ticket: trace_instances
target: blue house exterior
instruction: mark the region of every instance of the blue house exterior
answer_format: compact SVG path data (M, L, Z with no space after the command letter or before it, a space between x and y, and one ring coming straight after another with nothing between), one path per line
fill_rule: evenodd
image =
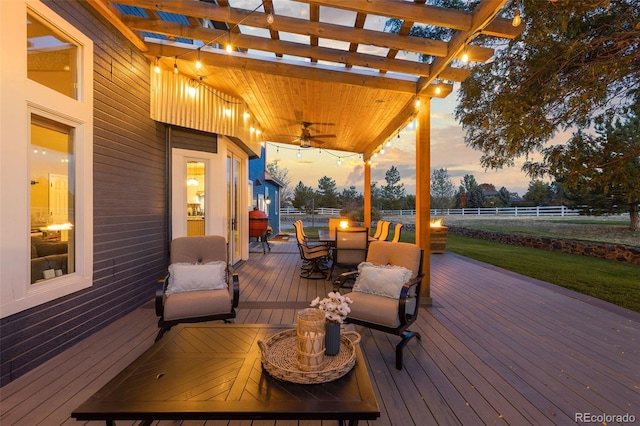
M266 169L266 147L261 147L261 157L249 160L249 179L253 187L253 206L266 213L269 219L268 222L272 229L272 235L277 235L280 231L280 191L285 185L269 173Z

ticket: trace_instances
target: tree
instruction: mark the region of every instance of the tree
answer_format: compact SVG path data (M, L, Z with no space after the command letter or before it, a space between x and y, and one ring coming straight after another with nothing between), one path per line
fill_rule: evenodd
M522 197L526 200L532 203L537 206L544 206L549 205L552 198L552 193L551 186L547 183L540 180L532 180L529 184L527 193Z
M442 210L449 208L451 206L455 188L446 168L441 168L433 171L431 177L431 195L433 198L433 207Z
M317 193L318 197L318 200L316 204L320 207L333 208L338 208L338 197L337 188L335 180L326 176L324 176L318 180L318 189Z
M511 205L511 194L503 185L498 192L498 197L502 206L506 207L510 207Z
M383 200L384 206L390 209L395 210L402 208L402 199L406 196L404 185L399 183L401 179L399 172L395 166L391 166L389 170L386 171L385 176L386 185L381 188L381 195Z
M561 181L563 186L571 192L573 197L579 196L585 201L590 202L592 208L596 208L611 212L616 211L620 205L626 206L630 216L630 230L640 230L640 219L638 209L640 201L640 105L636 105L635 111L630 109L623 118L606 118L596 125L595 135L577 131L566 145L554 146L543 150L545 166L532 169L538 174L549 174Z
M481 207L482 205L470 205L470 196L471 192L476 190L479 186L474 176L467 173L460 181L460 185L456 194L455 195L457 208L476 207ZM478 201L473 199L474 204Z
M357 208L362 206L364 202L364 197L356 191L356 187L352 185L348 188L343 189L342 193L338 197L340 205L342 209L353 210Z
M540 177L551 172L564 170L568 175L581 174L585 166L577 162L565 161L564 148L546 146L550 139L560 131L570 130L575 133L570 149L573 154L593 159L592 150L606 152L601 140L594 145L590 135L599 123L614 123L632 110L637 112L640 94L640 10L635 0L553 1L523 0L523 17L527 26L521 35L504 46L490 63L473 67L470 76L462 83L455 115L466 131L465 140L468 145L483 152L480 163L487 168L500 168L513 165L516 158L542 151L544 159L538 162L528 161L522 169L533 178ZM615 159L610 157L606 163L630 164L626 160L640 156L640 148L632 143ZM615 179L617 189L621 182L610 173L625 166L604 167L599 180ZM571 179L562 181L564 185L571 185ZM631 212L632 222L638 218ZM481 45L484 39L477 37ZM586 142L581 147L579 140Z
M292 188L290 187L291 179L288 174L289 173L288 169L283 167L281 168L277 161L272 163L268 163L266 166L266 170L276 179L284 185L280 190L280 205L284 205L281 203L285 200L292 198Z
M314 198L315 194L314 193L313 188L306 186L300 180L294 190L293 206L308 213L312 212L315 206Z

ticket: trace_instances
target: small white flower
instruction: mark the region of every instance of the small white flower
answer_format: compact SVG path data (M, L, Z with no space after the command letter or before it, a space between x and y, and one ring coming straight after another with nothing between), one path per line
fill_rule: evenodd
M317 297L311 302L310 306L316 307L325 313L325 318L329 321L336 322L342 324L344 320L351 311L350 307L348 305L353 302L349 297L341 295L339 292L329 292L326 298L321 299Z

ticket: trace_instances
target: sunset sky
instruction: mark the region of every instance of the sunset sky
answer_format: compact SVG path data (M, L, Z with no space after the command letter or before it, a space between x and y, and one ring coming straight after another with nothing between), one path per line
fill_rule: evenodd
M523 160L516 161L516 166L497 171L483 169L479 161L481 153L465 146L463 128L454 118L454 110L456 103L457 84L453 93L444 99L431 99L431 170L442 168L446 168L456 188L465 174L473 174L478 183L492 183L498 189L503 186L512 192L516 192L521 196L525 194L530 180L520 169ZM356 187L359 192L363 192L363 182L364 168L361 156L337 151L328 151L311 148L298 150L295 146L267 143L267 163L278 161L280 167L286 168L289 172L292 188L300 181L316 190L320 178L328 176L334 179L339 191L352 185ZM400 133L400 139L394 137L392 147L388 148L384 155L378 157L372 166L372 182L378 182L378 186L385 185L385 173L392 165L398 169L408 194L415 194L415 133L411 125ZM337 164L340 155L344 155L341 166ZM300 150L301 158L296 157Z

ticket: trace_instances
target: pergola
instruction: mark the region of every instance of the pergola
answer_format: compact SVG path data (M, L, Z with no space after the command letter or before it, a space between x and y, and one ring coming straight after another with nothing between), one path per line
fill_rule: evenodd
M90 4L153 61L223 93L242 100L263 140L285 144L361 153L365 162L365 224L370 227L370 194L371 158L387 140L393 137L413 119L417 119L416 146L416 243L429 252L430 98L445 97L452 91L453 82L462 82L469 74L467 62L485 62L494 55L493 49L470 44L474 37L481 35L511 39L520 34L524 25L514 27L511 19L518 7L509 0L482 0L472 12L425 5L426 0L162 0L87 0ZM408 34L413 25L427 25L452 29L454 35L447 41L425 39ZM392 17L401 21L399 34L384 32L384 22ZM419 62L418 53L432 57L431 63ZM429 301L429 283L427 279L423 299ZM429 271L429 256L425 256L424 271Z

